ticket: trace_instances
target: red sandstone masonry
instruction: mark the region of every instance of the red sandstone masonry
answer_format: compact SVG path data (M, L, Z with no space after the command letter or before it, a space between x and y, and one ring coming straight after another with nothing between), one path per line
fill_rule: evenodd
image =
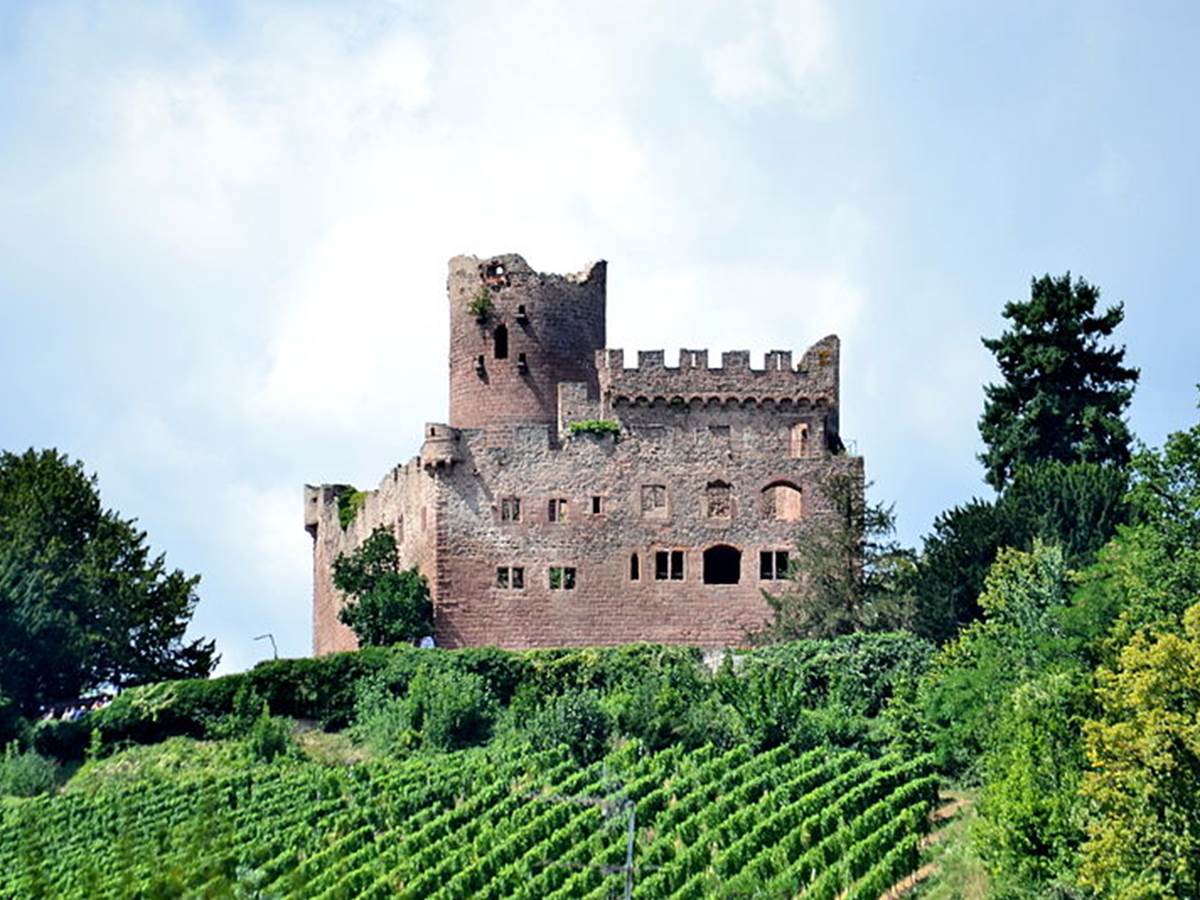
M442 646L498 645L512 648L653 641L711 646L739 645L769 614L759 589L776 585L759 579L759 553L793 546L797 524L775 518L773 486L782 482L799 488L805 515L821 514L817 484L832 472L848 473L862 485L862 459L838 452L839 340L831 335L811 347L794 367L789 351L768 352L762 369L752 369L745 350L723 354L721 367L709 368L707 351L682 350L679 368L664 367L662 351L639 354L639 366L626 370L622 351L604 349L604 263L569 277L535 273L519 256L457 257L449 263L451 422L426 424L420 456L388 474L346 530L338 522L335 490L329 486L306 490L306 526L314 537L314 653L354 647L353 635L335 618L343 600L332 587L328 569L338 554L352 550L380 523L397 529L403 563L420 567L434 594L436 638ZM741 552L738 584L704 584L704 550L722 545ZM686 562L683 581L656 581L654 554L682 549ZM620 437L570 434L570 422L599 418L619 421ZM652 484L666 488L667 505L661 518L643 514L641 489ZM524 590L505 590L495 585L497 566L524 568ZM483 288L493 300L493 311L482 324L466 308L470 298ZM708 498L711 484L728 494L732 515L709 518ZM551 589L549 569L568 565L576 570L575 590ZM521 522L501 522L500 501L507 496L522 499ZM495 360L495 329L508 329L508 358ZM566 521L549 521L550 499L566 500ZM638 554L641 578L630 581L630 556ZM524 352L527 372L517 366Z

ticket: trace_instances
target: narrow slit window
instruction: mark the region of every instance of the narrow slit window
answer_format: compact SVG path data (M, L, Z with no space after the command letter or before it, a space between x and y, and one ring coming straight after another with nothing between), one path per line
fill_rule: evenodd
M789 455L793 458L802 458L810 455L809 438L809 427L807 423L796 423L790 428Z
M602 498L599 496L593 495L591 499L592 509L592 515L599 515L602 511Z
M508 359L508 333L505 324L499 324L494 331L494 358L498 360Z
M630 559L630 581L640 581L640 561L639 556L636 552L631 554Z

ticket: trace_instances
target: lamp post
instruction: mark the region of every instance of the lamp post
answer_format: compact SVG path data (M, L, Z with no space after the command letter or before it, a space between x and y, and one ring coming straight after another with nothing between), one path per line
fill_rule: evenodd
M276 643L272 633L266 633L252 638L256 641L266 639L270 640L273 652L274 659L278 660L278 653Z

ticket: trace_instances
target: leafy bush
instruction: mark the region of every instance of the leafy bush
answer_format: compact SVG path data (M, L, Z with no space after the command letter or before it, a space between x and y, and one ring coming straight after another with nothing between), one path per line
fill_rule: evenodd
M486 287L481 287L468 303L467 308L470 313L476 317L482 319L490 315L494 308L494 302L490 293Z
M269 763L279 756L289 754L296 748L293 737L294 723L285 717L271 716L268 704L263 703L260 713L251 726L248 737L247 746L252 759Z
M591 763L603 756L611 731L611 722L601 703L600 694L591 690L562 695L530 711L519 727L528 737L533 747L548 750L561 745L567 747L576 760L584 764ZM526 716L525 704L513 705L519 716Z
M0 690L0 743L6 744L17 737L24 730L25 722L20 716L18 705Z
M809 747L823 743L857 747L880 746L888 739L880 714L900 685L924 673L934 649L929 643L906 633L852 634L828 640L801 641L756 649L723 666L716 679L722 699L740 711L749 741L757 747L769 747L790 741Z
M451 750L485 742L490 735L496 712L496 704L481 676L449 669L444 671L424 666L411 681L406 699L410 729L420 737L421 746L433 749Z
M8 744L0 761L0 795L23 797L30 797L49 792L55 786L55 764L31 749L21 752L14 741Z
M620 430L620 423L614 420L583 420L570 423L568 427L571 434L619 435Z
M336 489L338 512L340 526L344 531L355 520L367 497L367 492L358 490L350 485L338 485Z
M1005 895L1007 890L1071 882L1081 837L1081 805L1077 792L1085 762L1079 731L1080 721L1091 705L1091 673L1065 671L1049 673L1021 684L1005 699L994 727L992 746L983 759L984 782L975 834L978 850L993 875L998 894Z
M1144 631L1135 635L1121 652L1115 665L1098 670L1098 714L1082 726L1089 771L1083 777L1082 791L1092 811L1082 852L1081 881L1100 895L1126 897L1200 897L1200 607L1199 602L1188 609L1171 631Z
M384 754L398 754L412 747L414 740L410 732L409 712L402 696L398 696L392 686L392 679L382 671L365 678L359 683L354 711L354 718L351 733L356 741ZM407 688L407 679L401 693Z
M709 696L702 701L689 706L685 713L681 735L686 746L695 747L711 744L720 749L729 749L746 741L746 730L742 716L734 707L715 696Z
M405 675L406 684L397 694L395 672L383 672L361 683L356 704L355 737L383 752L394 753L416 748L450 750L487 742L499 707L481 676L430 662Z

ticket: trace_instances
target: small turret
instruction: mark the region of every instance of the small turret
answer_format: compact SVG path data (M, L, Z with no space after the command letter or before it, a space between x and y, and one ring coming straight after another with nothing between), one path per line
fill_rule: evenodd
M460 435L458 431L448 425L440 423L426 423L424 430L425 437L420 452L420 461L423 469L430 473L449 469L452 465L460 459L459 450Z

